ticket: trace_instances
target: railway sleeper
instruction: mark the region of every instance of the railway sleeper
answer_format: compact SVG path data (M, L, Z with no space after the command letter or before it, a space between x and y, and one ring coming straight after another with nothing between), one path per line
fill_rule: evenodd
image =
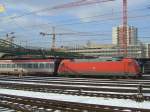
M71 105L67 103L66 104L62 102L61 102L59 105L57 101L52 101L52 103L42 101L38 102L35 104L39 103L44 105L44 107L37 106L36 109L40 110L41 107L43 111L43 107L45 111L45 106L47 106L51 108L54 108L58 110L64 110L66 112L65 110L69 111L72 112L70 111L75 112L85 112L83 111L91 112L91 108L94 106L92 105L85 106L82 104L78 104L80 105L75 104ZM116 107L114 108L109 107L105 106L99 107L101 106L95 106L95 108L92 112L99 112L101 107L101 110L103 110L103 112L110 110L108 111L113 110L114 110L114 109L119 111L120 112L120 110L124 110L122 109L116 109ZM21 106L22 108L23 106L22 110L26 110L26 109L30 112L32 109L29 110L29 109L23 107L24 106L23 105ZM28 101L29 104L30 100L32 102L35 102L31 99L27 100L24 100L25 102ZM28 107L31 105L24 105L26 107ZM14 103L14 105L18 105L18 103ZM80 109L75 109L78 107ZM67 107L67 106L71 106L72 107ZM30 103L32 104L34 103Z

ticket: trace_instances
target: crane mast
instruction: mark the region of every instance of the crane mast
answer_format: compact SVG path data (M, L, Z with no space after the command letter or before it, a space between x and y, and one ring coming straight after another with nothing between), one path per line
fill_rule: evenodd
M56 39L55 28L56 27L52 27L52 37L53 35L52 40L52 50L56 49L55 48L55 45L56 41L55 43Z
M122 41L122 45L121 45L123 49L124 55L125 56L127 56L128 51L127 50L127 26L128 22L127 11L127 0L123 0L123 24L122 31L123 31L121 36L122 38L121 39Z

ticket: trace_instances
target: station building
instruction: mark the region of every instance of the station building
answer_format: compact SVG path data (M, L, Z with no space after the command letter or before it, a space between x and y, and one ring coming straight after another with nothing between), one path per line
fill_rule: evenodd
M100 45L88 47L89 46L85 47L75 48L74 49L72 48L67 50L68 52L77 53L84 54L82 55L88 56L92 56L107 57L114 57L123 56L123 49L120 49L119 47L112 44L108 45L110 44L106 45L106 44L104 45ZM150 44L148 45L132 45L128 46L127 51L127 56L135 58L149 58L150 56L150 50L147 49L150 49Z

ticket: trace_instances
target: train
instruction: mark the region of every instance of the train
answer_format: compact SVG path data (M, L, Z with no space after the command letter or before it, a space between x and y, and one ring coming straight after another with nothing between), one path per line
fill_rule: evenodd
M98 58L93 58L95 59L22 59L4 60L0 60L0 74L16 74L20 76L25 75L34 75L32 74L38 75L42 75L46 74L50 76L73 76L77 77L84 76L112 76L135 77L140 77L142 76L139 64L138 65L137 61L131 58L113 59L108 59L102 60Z

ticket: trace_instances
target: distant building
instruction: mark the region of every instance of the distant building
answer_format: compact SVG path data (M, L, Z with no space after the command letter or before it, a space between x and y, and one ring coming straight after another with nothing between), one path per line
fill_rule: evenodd
M69 48L65 51L67 52L78 53L82 54L86 56L91 56L108 57L113 57L124 56L124 49L119 46L123 45L121 43L122 41L120 40L123 32L123 27L121 26L117 26L119 27L113 27L112 36L112 43L114 44L101 44L101 45L93 43L89 41L88 42L86 45L81 46L77 48ZM139 58L150 58L150 44L143 44L142 42L138 41L138 29L133 26L127 26L127 55L128 57Z
M127 26L127 45L137 45L138 40L137 42L138 38L137 39L138 36L138 29L136 27L132 26ZM121 26L117 26L119 27L113 27L112 32L112 44L117 45L121 46L119 45L122 44L121 39L120 41L121 37L120 36L122 35L123 31L123 27Z
M146 44L145 43L146 53L146 57L149 57L150 59L150 43Z

